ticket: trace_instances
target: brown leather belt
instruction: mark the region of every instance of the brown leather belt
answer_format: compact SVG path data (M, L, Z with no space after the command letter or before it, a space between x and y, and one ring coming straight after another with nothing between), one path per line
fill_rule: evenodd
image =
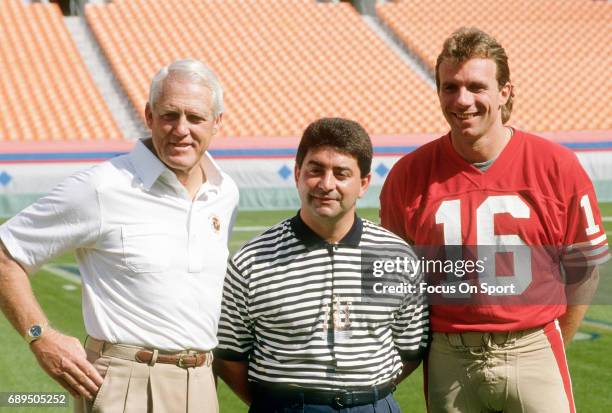
M182 368L199 367L205 364L211 352L206 353L184 354L179 353L177 354L158 354L156 361L157 363L170 364L174 364ZM149 350L141 350L135 353L135 360L141 363L151 363L154 357L154 352Z
M188 368L199 367L204 365L211 366L213 358L211 351L204 352L200 351L190 350L179 352L166 352L155 349L149 349L136 346L110 343L90 337L86 337L85 348L102 356L108 356L148 364L152 366L156 363L168 364L172 364L182 368Z

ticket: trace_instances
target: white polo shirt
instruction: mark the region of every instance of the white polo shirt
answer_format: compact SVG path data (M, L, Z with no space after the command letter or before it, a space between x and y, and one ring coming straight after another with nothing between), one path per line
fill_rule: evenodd
M83 280L83 314L87 333L93 337L111 342L144 346L167 350L199 349L206 350L215 348L223 283L229 251L227 245L238 203L238 189L229 176L221 172L208 153L202 157L202 166L207 178L193 201L174 175L142 142L138 142L131 153L110 160L67 178L48 195L27 208L0 227L0 237L13 258L30 274L50 259L68 250L75 250Z

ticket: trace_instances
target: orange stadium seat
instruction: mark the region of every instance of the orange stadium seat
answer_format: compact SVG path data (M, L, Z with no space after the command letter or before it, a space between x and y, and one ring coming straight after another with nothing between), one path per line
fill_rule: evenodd
M225 90L225 114L223 133L227 136L299 136L310 121L322 116L343 116L359 120L373 135L391 135L445 131L446 127L437 107L437 99L433 88L415 73L366 25L356 11L348 3L330 4L317 3L313 0L244 1L230 2L219 0L117 0L103 5L87 4L85 16L119 80L137 111L142 114L147 97L149 81L158 68L177 58L192 57L204 61L218 74Z
M1 61L6 62L0 76L0 105L3 109L0 113L0 142L17 141L63 141L119 140L123 137L102 97L93 82L62 19L61 11L57 5L39 3L28 5L19 0L3 0L0 4L0 51Z
M394 31L403 42L433 70L444 39L453 31L462 26L476 26L495 36L504 46L509 56L510 67L516 95L511 124L534 131L592 130L612 130L612 111L610 103L612 84L610 69L612 65L612 3L604 1L582 0L510 0L502 3L496 0L467 0L459 2L451 0L404 0L377 5L377 13L382 21Z

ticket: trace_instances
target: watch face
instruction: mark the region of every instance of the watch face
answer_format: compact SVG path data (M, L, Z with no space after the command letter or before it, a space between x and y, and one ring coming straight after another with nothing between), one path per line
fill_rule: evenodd
M29 331L30 336L34 337L35 338L40 337L40 336L42 332L42 327L38 325L35 325L31 327Z

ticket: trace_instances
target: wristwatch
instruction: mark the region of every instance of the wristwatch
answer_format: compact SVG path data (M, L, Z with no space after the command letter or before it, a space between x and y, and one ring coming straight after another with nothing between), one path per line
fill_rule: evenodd
M47 326L46 322L45 324L34 324L28 328L28 329L24 337L27 343L32 343L32 342L41 338Z

